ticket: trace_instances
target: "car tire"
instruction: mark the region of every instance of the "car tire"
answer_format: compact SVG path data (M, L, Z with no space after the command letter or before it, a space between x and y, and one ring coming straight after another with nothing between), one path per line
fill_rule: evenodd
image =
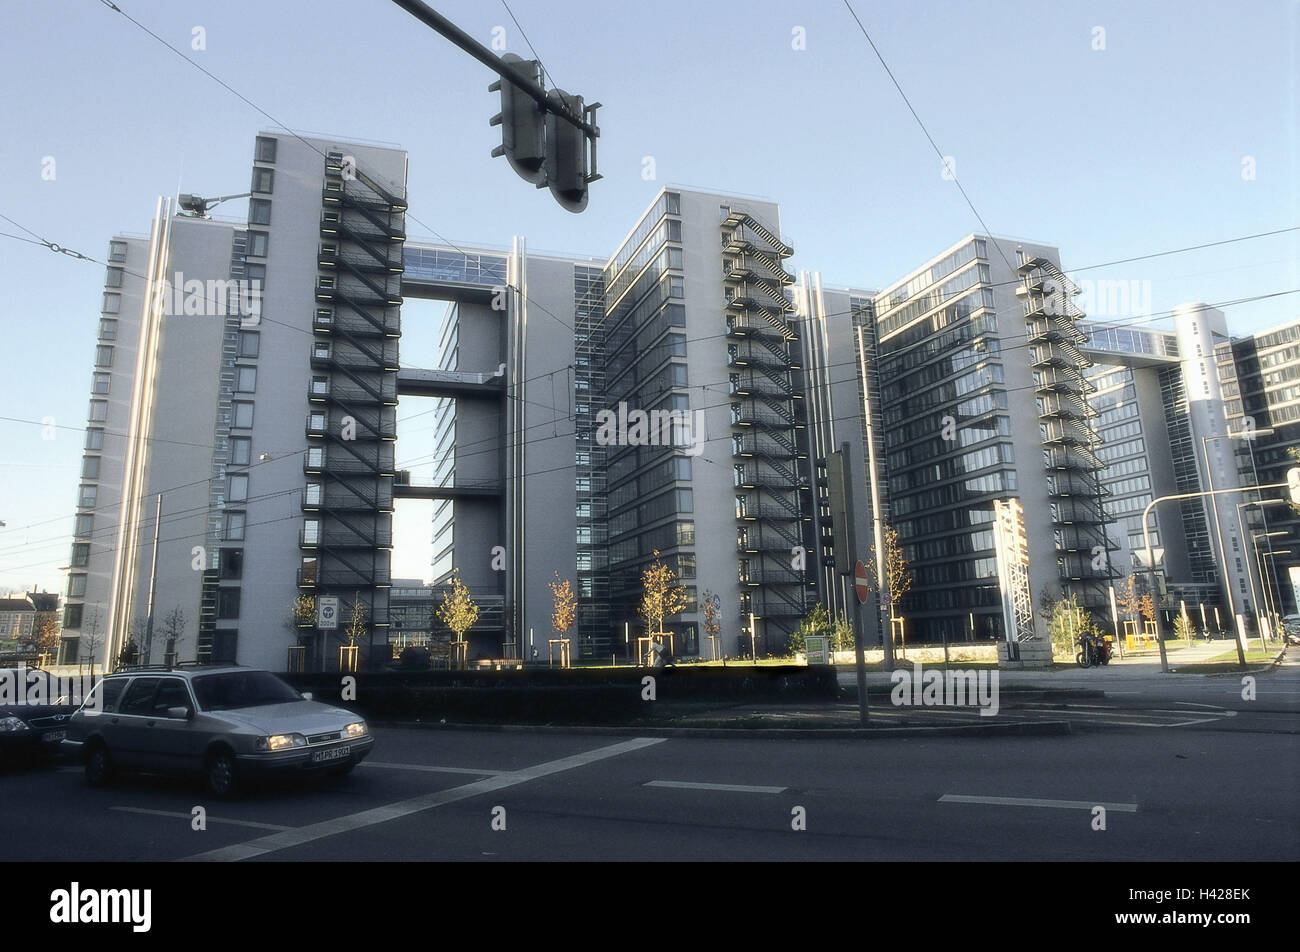
M116 771L109 751L105 743L99 742L91 746L86 756L84 774L87 785L93 787L104 787L109 785L114 778Z
M235 796L238 788L237 780L236 761L233 753L229 749L219 748L208 755L204 770L204 781L207 792L218 799L227 799Z

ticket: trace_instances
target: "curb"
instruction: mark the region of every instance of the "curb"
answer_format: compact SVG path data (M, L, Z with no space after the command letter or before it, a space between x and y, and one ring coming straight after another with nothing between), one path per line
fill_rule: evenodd
M872 739L920 737L981 736L1063 736L1072 732L1068 721L933 727L867 728L739 728L632 727L537 725L450 724L422 722L390 722L371 722L374 727L552 734L583 734L601 736L639 736L672 738L737 739Z

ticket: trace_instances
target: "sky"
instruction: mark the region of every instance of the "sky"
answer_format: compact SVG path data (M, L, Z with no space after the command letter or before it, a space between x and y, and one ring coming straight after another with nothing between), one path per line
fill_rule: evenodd
M795 269L818 270L828 286L885 287L972 231L1057 245L1065 269L1090 280L1137 282L1134 313L1091 313L1091 317L1156 321L1182 301L1226 302L1300 288L1300 231L1094 269L1092 265L1300 226L1300 0L1225 2L874 2L854 0L853 8L941 152L936 153L842 0L639 3L437 0L431 4L481 42L542 61L552 84L600 103L599 171L586 212L571 215L489 155L501 133L487 122L499 108L490 71L387 0L119 1L120 14L100 0L46 0L0 8L0 212L51 242L103 260L112 234L146 234L156 197L182 191L214 196L247 190L254 135L274 127L398 145L408 150L411 238L504 247L521 234L532 251L605 257L614 249L661 186L698 187L777 201ZM0 446L0 591L60 587L69 547L104 267L0 236ZM1246 334L1300 318L1300 293L1224 307L1231 333ZM427 575L427 509L399 509L394 575ZM229 91L132 23L129 15L234 89ZM245 216L242 200L219 206L222 216ZM31 236L0 218L0 234Z

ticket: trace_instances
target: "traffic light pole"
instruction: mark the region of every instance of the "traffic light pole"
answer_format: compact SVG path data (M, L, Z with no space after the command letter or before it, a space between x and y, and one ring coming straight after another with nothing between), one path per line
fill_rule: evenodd
M445 17L418 0L392 0L395 4L491 69L504 79L525 93L536 102L542 111L553 113L580 129L594 140L599 134L598 129L580 116L576 116L548 97L546 91L529 77L499 57Z
M864 646L865 635L862 619L862 604L857 595L855 578L854 593L852 599L854 607L854 618L855 668L860 722L864 727L868 726L869 717ZM843 487L845 511L845 523L849 553L856 558L856 534L854 521L852 473L850 445L847 441L841 444L841 451L843 470Z

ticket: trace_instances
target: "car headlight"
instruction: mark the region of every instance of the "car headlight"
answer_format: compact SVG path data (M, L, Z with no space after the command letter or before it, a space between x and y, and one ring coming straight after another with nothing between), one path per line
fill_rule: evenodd
M347 725L344 732L348 738L354 738L363 736L368 733L367 725L363 722L357 722Z
M0 719L0 733L16 733L30 730L29 726L22 720L15 716L8 716Z
M257 749L264 751L278 751L293 748L307 746L307 739L303 734L297 733L273 735L266 737L258 737L257 742Z

